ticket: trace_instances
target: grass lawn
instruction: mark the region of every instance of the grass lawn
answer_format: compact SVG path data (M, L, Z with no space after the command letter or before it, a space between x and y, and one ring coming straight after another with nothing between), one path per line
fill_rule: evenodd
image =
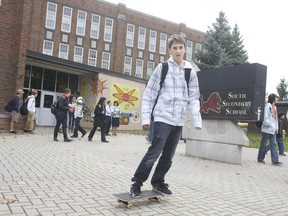
M261 133L249 133L248 131L247 136L249 140L249 147L252 148L259 148L260 143L261 139ZM284 140L284 151L287 152L288 150L288 137L286 136ZM268 142L269 144L269 141Z

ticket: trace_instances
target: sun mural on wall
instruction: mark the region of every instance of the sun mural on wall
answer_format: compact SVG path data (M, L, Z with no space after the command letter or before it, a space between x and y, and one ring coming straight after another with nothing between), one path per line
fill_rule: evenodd
M123 102L127 102L133 106L135 106L135 103L134 105L133 101L137 101L138 99L137 97L133 96L133 95L136 90L137 89L132 89L132 90L126 93L119 88L118 86L114 84L115 89L119 92L118 93L114 93L113 96L118 99L118 103L119 105Z
M101 81L100 79L93 79L91 83L90 84L91 88L90 92L92 92L94 96L96 94L98 96L99 92L102 96L103 94L103 90L108 89L105 85L104 87L104 83L108 80Z

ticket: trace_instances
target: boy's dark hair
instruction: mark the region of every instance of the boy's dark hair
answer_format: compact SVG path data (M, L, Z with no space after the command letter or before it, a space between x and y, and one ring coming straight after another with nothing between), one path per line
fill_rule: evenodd
M80 91L76 91L75 94L76 98L80 96Z
M117 104L118 107L118 104L119 106L118 101L115 101L114 100L113 105Z
M272 93L272 95L271 93L268 97L268 103L273 104L271 103L275 102L276 98L278 98L278 96L277 95Z
M279 119L283 116L285 116L285 114L281 112L281 113L278 114L278 119Z
M169 39L168 46L170 49L175 42L176 42L180 44L181 44L185 45L183 46L186 47L186 43L184 38L180 35L176 34L175 34L171 35L171 37Z
M64 91L64 93L71 93L71 90L68 88L67 87Z

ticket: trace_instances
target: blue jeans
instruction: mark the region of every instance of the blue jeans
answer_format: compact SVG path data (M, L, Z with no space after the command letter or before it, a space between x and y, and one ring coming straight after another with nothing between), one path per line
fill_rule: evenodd
M61 124L62 124L62 129L64 140L67 139L68 139L67 134L66 127L67 129L67 115L62 115L64 116L58 115L56 113L56 125L54 129L54 138L57 138L59 129Z
M151 180L151 184L154 186L158 186L160 184L165 182L164 178L166 174L169 170L172 164L172 159L175 153L182 131L182 126L174 126L161 122L154 122L154 136L151 144L147 152L140 163L131 181L135 182L141 186L148 178L152 168L155 162L159 157L161 153L162 153Z
M279 155L283 155L284 153L284 143L282 138L276 138L277 143L278 145Z
M154 132L154 122L152 119L150 122L150 127L149 132L147 138L146 138L148 142L152 143Z
M261 138L260 146L258 152L258 158L257 156L258 161L262 161L265 159L266 147L267 149L266 145L268 140L269 139L271 154L271 159L272 163L278 162L279 161L279 157L277 152L276 143L276 134L270 134L262 132L262 140Z
M73 136L78 137L78 130L82 133L82 137L85 133L86 135L86 132L80 125L81 118L80 117L76 117L75 119L75 123Z

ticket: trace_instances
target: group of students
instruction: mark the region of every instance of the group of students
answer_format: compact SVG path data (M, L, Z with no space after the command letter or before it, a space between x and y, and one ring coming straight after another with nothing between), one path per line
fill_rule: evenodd
M68 128L70 132L73 132L73 135L69 138L78 138L78 131L80 131L83 138L87 133L85 129L81 127L80 122L83 117L85 113L85 109L87 106L85 100L80 96L80 92L78 90L72 98L72 102L69 104L69 99L71 95L71 91L68 87L64 92L62 96L58 99L57 106L57 113L55 114L56 120L56 125L54 129L54 141L58 141L58 133L61 124L64 140L64 142L70 142L73 140L68 138L67 131L67 112L69 112ZM110 105L110 101L107 101L105 97L101 97L98 102L93 112L94 121L93 123L93 127L88 136L88 141L92 141L92 139L98 127L101 129L101 142L109 142L105 137L110 135L109 132L112 124L112 135L117 135L117 128L119 127L120 123L121 110L117 101L114 101L112 108Z
M9 111L11 114L10 128L9 133L13 133L13 134L17 133L15 129L15 123L18 123L20 115L20 108L21 104L23 104L24 104L28 106L24 108L28 111L24 114L27 116L24 128L24 132L27 133L32 133L34 129L35 125L35 119L36 107L35 109L36 102L36 98L38 94L38 91L34 89L31 90L31 94L27 97L23 98L24 91L22 89L18 89L17 92L16 96L9 102L11 107Z
M281 113L277 114L277 109L275 105L278 99L276 94L270 94L268 97L268 103L266 103L264 110L264 117L263 122L261 128L262 136L258 152L258 158L257 156L258 163L265 164L265 156L270 149L271 155L271 159L272 165L280 166L284 164L279 161L279 156L286 156L284 151L283 130L283 121L285 118L285 114ZM277 149L276 142L278 146L279 155L278 155ZM287 112L287 120L288 118L288 110ZM269 144L267 145L268 140L269 140Z

